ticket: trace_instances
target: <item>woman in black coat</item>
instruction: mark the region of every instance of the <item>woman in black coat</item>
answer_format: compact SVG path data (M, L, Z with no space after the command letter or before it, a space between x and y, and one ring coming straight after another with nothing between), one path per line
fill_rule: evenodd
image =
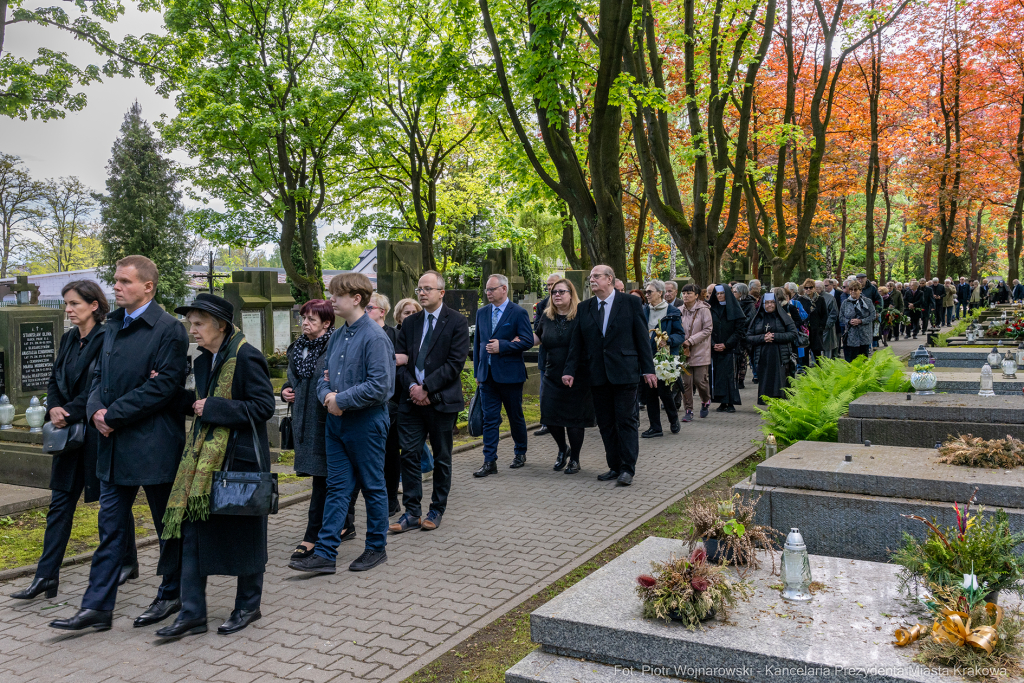
M719 402L718 412L735 412L735 405L742 404L736 379L735 358L746 331L746 318L730 287L719 284L714 286L715 298L710 302L713 326L711 340L711 386L712 400Z
M103 344L103 322L109 310L105 295L96 282L83 280L68 283L62 290L66 315L74 327L63 335L48 385L46 400L48 419L58 428L79 423L85 424L85 438L83 446L52 457L50 487L52 494L47 516L43 548L32 585L10 596L19 599L32 599L44 592L49 599L55 597L58 591L59 573L70 537L77 503L84 491L85 503L99 500L99 480L96 474L97 429L86 418L86 407L92 380L93 363ZM119 585L140 575L133 532L124 554ZM125 527L134 531L134 519Z
M198 458L191 458L188 442L176 477L164 519L166 544L160 562L162 573L180 563L182 608L173 624L157 631L156 636L168 638L207 632L205 591L207 575L229 575L238 577L234 608L228 620L217 629L222 634L238 632L261 617L260 606L267 555L267 516L220 515L192 508L193 501L209 495L210 488L203 489L199 479L208 443L221 443L218 431L226 436L221 466L214 469L244 472L269 471L269 445L265 423L273 416L276 404L265 356L231 324L233 307L227 300L204 292L189 306L175 310L188 316L190 332L202 351L194 366L196 385L195 394L182 389L178 398L182 412L196 416L192 433L202 435L203 428L211 428L205 440L196 439L196 445L203 448ZM231 361L235 360L230 385L230 397L215 395L224 392ZM187 506L182 505L182 491L188 491ZM175 516L180 524L180 532L176 533Z
M786 385L786 366L792 353L791 348L797 337L797 330L793 321L778 304L775 291L764 294L760 305L748 328L746 338L752 354L752 360L758 370L758 405L764 405L763 397L783 398L783 389Z
M733 293L743 312L745 317L742 327L741 342L740 346L734 353L736 368L737 389L745 389L745 378L748 366L749 356L749 350L746 343L745 334L747 328L755 313L757 305L757 299L749 294L749 287L743 283L736 283L732 288Z
M301 559L312 554L322 524L327 488L326 481L327 473L325 435L327 410L317 399L317 382L323 371L327 344L334 330L335 316L332 304L327 300L315 299L306 302L300 309L302 334L287 350L288 363L287 380L282 389L281 398L292 405L292 423L294 443L294 468L297 476L313 478L307 518L307 524L303 539L292 554L292 559ZM348 529L342 539L347 539Z

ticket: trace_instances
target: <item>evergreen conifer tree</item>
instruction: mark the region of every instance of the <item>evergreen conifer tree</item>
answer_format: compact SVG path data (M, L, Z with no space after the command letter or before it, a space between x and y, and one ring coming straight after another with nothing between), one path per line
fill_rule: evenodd
M107 195L99 197L103 224L101 270L102 277L112 284L116 261L129 255L141 254L156 262L160 274L156 297L157 302L168 308L183 301L188 291L185 269L188 252L188 239L180 193L176 188L177 180L171 160L163 156L161 142L141 116L141 107L136 100L126 114L108 164Z

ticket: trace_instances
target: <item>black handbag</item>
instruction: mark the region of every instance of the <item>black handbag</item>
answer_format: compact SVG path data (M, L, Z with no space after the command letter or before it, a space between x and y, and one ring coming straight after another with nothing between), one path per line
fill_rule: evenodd
M292 411L292 404L288 403L288 415L281 418L279 427L280 435L280 448L283 450L294 450L294 438L291 411Z
M265 460L253 421L246 405L246 411L253 434L253 446L261 472L238 472L230 470L234 454L226 461L221 471L213 473L210 501L210 514L253 516L264 516L277 513L279 500L277 474L270 471L269 463Z
M84 446L86 427L82 422L74 423L62 428L55 427L52 422L47 421L42 427L43 437L42 452L48 454L56 456L79 449Z
M479 437L483 435L483 416L482 403L480 399L480 390L479 386L470 402L468 410L468 423L467 428L470 436L475 437Z

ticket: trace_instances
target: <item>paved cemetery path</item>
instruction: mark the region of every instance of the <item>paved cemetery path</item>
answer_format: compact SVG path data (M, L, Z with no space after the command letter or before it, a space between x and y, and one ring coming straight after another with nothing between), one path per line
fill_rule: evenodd
M621 536L690 487L701 484L748 453L759 432L753 390L746 389L736 415L716 413L683 426L681 434L662 438L643 440L634 486L624 488L595 480L606 469L598 430L588 430L579 474L570 476L550 470L556 452L550 437L532 437L526 468L509 470L513 446L507 438L500 443L499 474L479 481L471 476L482 460L479 448L455 456L452 493L442 527L434 532L413 531L388 540L389 563L363 575L340 570L335 576L309 578L285 567L305 525L306 504L288 507L270 520L269 555L261 621L233 637L214 633L233 607L234 578L211 577L208 588L210 633L164 644L153 636L157 626L134 630L131 623L155 595L156 548L140 550L144 579L128 583L120 593L111 632L70 634L47 628L48 620L72 615L78 607L88 576L88 566L64 568L57 600L15 601L6 596L29 579L0 585L0 682L12 683L66 680L75 683L125 682L156 683L223 681L236 682L401 680ZM356 521L360 539L342 546L337 562L341 570L362 551L363 519Z

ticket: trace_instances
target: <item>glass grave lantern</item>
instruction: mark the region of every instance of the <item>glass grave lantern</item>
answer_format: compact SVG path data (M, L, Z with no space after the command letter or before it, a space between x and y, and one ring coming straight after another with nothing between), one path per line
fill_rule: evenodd
M7 395L5 394L0 395L0 430L7 430L12 429L12 425L15 414L15 407L10 401Z
M812 580L808 552L801 534L798 528L791 528L783 549L781 568L782 598L789 601L798 602L806 602L812 599L810 588Z

